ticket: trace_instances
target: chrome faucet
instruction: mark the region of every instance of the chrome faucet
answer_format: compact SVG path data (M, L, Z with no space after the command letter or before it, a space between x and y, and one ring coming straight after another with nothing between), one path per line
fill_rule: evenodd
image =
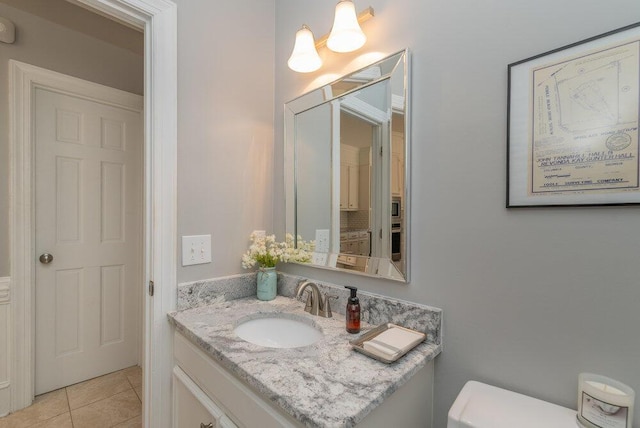
M323 296L316 284L310 281L301 281L296 288L296 296L298 299L308 287L310 288L306 302L305 310L313 315L331 318L332 314L330 306L329 299L333 298L337 298L337 296Z

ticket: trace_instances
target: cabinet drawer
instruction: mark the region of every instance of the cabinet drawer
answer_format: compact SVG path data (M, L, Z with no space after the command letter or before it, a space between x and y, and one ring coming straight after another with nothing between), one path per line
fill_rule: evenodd
M210 400L205 394L188 376L185 372L178 367L174 367L173 376L173 428L190 427L207 427L216 428L222 426L220 423L224 417L223 411Z
M179 333L174 334L174 354L176 363L215 403L220 405L225 415L239 427L257 427L266 428L297 427L301 426L296 420L262 398L249 387L227 371Z

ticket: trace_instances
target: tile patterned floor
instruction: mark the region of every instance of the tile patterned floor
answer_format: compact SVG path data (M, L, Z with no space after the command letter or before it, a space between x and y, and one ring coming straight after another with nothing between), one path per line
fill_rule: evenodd
M21 410L0 419L0 428L126 428L141 427L142 376L140 367L134 366L129 368L57 390L38 396L30 407Z

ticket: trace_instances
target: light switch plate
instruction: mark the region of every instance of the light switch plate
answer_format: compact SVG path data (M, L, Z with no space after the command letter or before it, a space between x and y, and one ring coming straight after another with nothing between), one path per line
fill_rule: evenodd
M209 263L212 261L211 252L211 235L195 235L191 236L182 236L182 266L186 266Z

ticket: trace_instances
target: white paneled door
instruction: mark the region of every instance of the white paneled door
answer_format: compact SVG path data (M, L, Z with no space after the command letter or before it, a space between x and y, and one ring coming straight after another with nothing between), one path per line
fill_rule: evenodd
M35 390L36 395L139 363L140 347L142 271L142 178L143 118L140 112L42 89L36 89L34 126L35 144L35 258L36 297Z

